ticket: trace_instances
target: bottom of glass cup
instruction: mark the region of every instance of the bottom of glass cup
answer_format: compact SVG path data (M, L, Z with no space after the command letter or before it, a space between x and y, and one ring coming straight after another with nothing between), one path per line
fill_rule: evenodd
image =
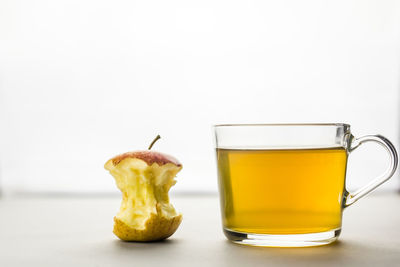
M340 234L341 230L340 228L329 231L316 233L302 234L287 234L283 235L269 234L261 234L245 233L233 231L228 229L224 229L224 233L227 238L234 243L253 246L276 247L302 247L317 246L326 245L336 241Z

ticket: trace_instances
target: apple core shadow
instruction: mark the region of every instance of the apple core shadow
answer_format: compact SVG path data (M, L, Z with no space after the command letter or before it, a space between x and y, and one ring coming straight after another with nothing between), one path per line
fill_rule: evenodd
M114 246L124 249L150 249L150 247L155 247L159 248L161 246L169 246L176 245L181 242L180 241L176 239L168 239L153 241L139 242L141 241L127 241L116 239L113 242Z

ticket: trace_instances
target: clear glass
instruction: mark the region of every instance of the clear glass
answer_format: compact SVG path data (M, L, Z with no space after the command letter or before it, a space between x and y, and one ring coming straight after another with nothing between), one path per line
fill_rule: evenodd
M329 244L337 239L341 230L343 209L350 205L392 177L397 167L398 157L395 149L391 142L379 135L372 135L356 138L352 135L348 124L338 123L334 124L258 124L214 125L215 133L221 212L224 232L227 238L236 243L259 246L297 247ZM348 155L361 144L372 141L382 145L390 154L390 165L385 173L354 193L348 192L345 188L346 171Z

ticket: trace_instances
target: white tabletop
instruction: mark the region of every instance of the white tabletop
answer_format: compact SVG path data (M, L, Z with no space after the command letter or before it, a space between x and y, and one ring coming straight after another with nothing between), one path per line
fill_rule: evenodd
M118 240L112 233L113 217L118 210L120 200L116 197L44 197L20 196L0 198L0 266L135 266L256 266L285 266L289 265L306 266L400 266L400 195L379 193L361 200L344 212L343 230L338 242L328 246L305 248L266 248L238 245L228 242L222 233L219 212L218 196L176 196L171 199L175 206L185 216L182 224L176 233L167 241L151 243L129 243Z

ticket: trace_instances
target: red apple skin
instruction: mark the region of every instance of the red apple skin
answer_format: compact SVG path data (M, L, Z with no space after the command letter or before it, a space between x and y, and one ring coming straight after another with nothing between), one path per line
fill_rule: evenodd
M161 166L166 164L169 163L173 164L179 167L182 167L182 164L174 157L170 155L163 153L155 151L147 150L141 150L143 151L139 151L127 152L114 157L111 160L114 166L118 165L121 161L127 158L135 158L140 159L146 162L149 166L155 163L156 163Z

